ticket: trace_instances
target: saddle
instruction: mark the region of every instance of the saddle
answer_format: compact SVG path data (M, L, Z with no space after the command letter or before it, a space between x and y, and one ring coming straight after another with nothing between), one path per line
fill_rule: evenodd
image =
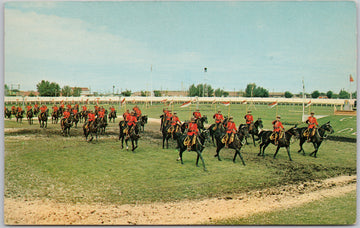
M232 133L230 136L230 138L228 134L224 134L226 135L222 138L221 142L225 144L227 141L229 145L230 144L234 141L235 136L236 135Z
M305 137L313 137L315 134L317 130L316 128L312 128L312 129L307 128L304 132L303 135Z
M283 138L284 136L284 131L280 131L279 136L277 140L279 140ZM275 140L275 136L276 132L272 132L272 134L270 136L270 140Z
M188 135L185 139L183 144L186 146L189 146L187 147L194 145L196 143L197 137L198 136L194 135L191 141L191 137Z

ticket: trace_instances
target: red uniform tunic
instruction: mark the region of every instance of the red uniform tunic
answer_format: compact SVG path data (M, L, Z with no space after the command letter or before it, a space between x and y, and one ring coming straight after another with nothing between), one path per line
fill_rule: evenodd
M127 119L130 114L129 112L125 112L123 115L123 117L127 122L128 120Z
M58 107L56 106L53 107L54 112L57 112L58 111Z
M111 112L115 112L115 108L111 107L113 108L110 108Z
M245 114L246 124L251 124L254 120L253 121L253 116L251 114L247 114L246 116Z
M21 106L20 108L19 106L17 109L18 112L21 112L22 110Z
M64 111L63 114L64 118L66 119L70 117L70 112L66 111Z
M227 124L227 129L226 133L236 133L237 132L236 125L234 122L230 122L230 120Z
M40 109L41 113L42 113L46 112L47 108L47 106L43 105L45 106L40 107Z
M191 123L193 122L189 123L187 135L192 136L195 134L196 136L198 133L198 128L196 123Z
M38 108L38 104L35 104L34 107L35 109Z
M317 125L318 127L318 123L316 118L311 116L309 116L307 121L308 125L308 128L313 129L311 128L316 128Z
M169 112L167 112L166 115L166 120L170 121L172 116L173 115Z
M32 108L32 106L30 105L27 106L27 111L30 111Z
M218 113L217 113L212 117L215 118L215 122L218 123L222 122L224 119L223 115Z
M82 107L83 111L86 111L88 109L86 108L88 107L84 106Z
M78 111L76 110L78 109L73 109L72 111L74 115L76 115Z
M89 112L88 117L89 122L94 121L95 121L95 114L94 113L90 113Z
M201 118L202 117L200 112L196 111L197 112L193 112L193 116L197 119Z
M100 118L103 118L105 114L103 111L99 111L98 114Z
M275 120L272 122L273 126L274 131L273 129L274 132L279 132L283 129L284 129L283 125L282 124L279 120Z
M130 126L136 125L137 120L136 116L134 116L130 115L128 123L129 127Z
M171 121L171 125L176 125L177 123L181 124L180 120L179 120L178 116L173 116Z
M69 103L67 106L68 110L72 109L71 108L71 105Z

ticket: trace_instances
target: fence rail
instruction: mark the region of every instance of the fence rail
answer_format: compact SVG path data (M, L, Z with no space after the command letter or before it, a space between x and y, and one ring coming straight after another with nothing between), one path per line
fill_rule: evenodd
M101 97L33 97L23 96L25 97L17 96L13 97L5 96L4 99L5 104L9 104L44 103L62 103L60 102L69 103L80 103L84 104L86 103L90 104L101 103L109 103L116 104L121 102L125 98L126 103L151 102L170 102L172 101L177 103L190 101L195 102L205 103L222 102L241 103L246 101L248 103L252 102L256 104L269 104L274 102L278 102L278 104L299 104L311 102L312 105L316 104L335 105L344 105L344 103L348 102L353 106L356 99L318 99L304 98L306 99L298 98L262 98L256 97L252 98L246 97L182 97L144 97L140 96L128 97L111 96Z

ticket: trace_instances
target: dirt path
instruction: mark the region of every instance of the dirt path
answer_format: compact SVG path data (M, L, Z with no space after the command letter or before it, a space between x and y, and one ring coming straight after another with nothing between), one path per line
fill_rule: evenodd
M60 225L79 224L95 225L102 224L122 225L137 224L153 224L151 225L174 224L182 225L189 224L199 224L217 219L222 219L234 217L245 217L253 214L294 207L313 201L322 199L328 197L333 197L340 196L352 191L356 190L356 176L343 176L329 179L319 182L313 182L303 183L299 185L289 185L245 193L237 195L229 195L222 198L217 198L194 201L185 201L169 203L160 203L136 205L100 205L70 204L58 203L50 201L33 201L19 200L4 198L4 220L5 224L10 225L18 224L25 225L52 225L56 224Z

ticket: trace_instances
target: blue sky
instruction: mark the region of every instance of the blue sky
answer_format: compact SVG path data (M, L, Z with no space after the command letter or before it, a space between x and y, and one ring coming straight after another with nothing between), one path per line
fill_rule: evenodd
M90 87L92 91L104 92L109 91L115 86L115 91L129 89L134 91L155 89L172 90L187 89L191 84L206 83L213 87L233 91L244 90L248 83L254 83L271 91L289 91L296 93L302 91L302 78L305 82L306 92L332 90L337 93L341 88L349 89L349 74L356 78L356 2L336 1L245 2L241 1L217 2L164 2L160 1L138 2L63 2L6 2L5 7L5 52L5 84L21 84L21 90L36 90L36 84L42 80L59 83L61 87L65 86ZM207 72L202 71L204 67L208 68Z

